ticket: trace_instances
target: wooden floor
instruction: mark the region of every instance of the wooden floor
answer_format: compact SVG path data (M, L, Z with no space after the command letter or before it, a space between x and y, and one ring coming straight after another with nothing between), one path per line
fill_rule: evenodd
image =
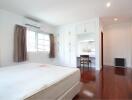
M80 92L73 100L132 100L132 69L124 68L105 66L103 70L99 72L94 70L95 69L91 69L93 68L81 70L81 76L82 88Z

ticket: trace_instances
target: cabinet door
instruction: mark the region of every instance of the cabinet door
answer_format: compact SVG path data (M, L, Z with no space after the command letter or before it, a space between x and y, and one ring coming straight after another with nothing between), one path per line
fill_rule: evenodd
M59 59L61 63L62 66L75 67L76 67L76 38L75 27L69 26L63 28L62 29L59 34Z
M87 23L85 23L84 27L85 25L85 33L95 33L96 30L95 23L91 22Z
M71 62L70 63L72 67L76 67L76 58L77 52L76 48L77 50L76 38L77 38L75 33L72 33L71 36L71 46L70 44L71 52L70 51Z
M64 42L65 40L64 45L64 50L65 48L64 53L65 57L64 55L65 62L65 66L70 66L70 39L69 32L67 30L64 34Z
M81 34L85 32L85 25L83 24L77 24L75 28L75 30L77 34Z
M77 35L75 31L75 25L72 26L72 24L69 28L69 46L70 60L69 58L70 62L69 66L70 64L70 67L76 67L76 35Z
M59 57L59 61L62 66L64 62L64 54L63 56L64 52L64 33L63 35L64 31L65 30L61 29L59 31L59 39L58 37L59 41L59 45L58 43L59 47L58 45L59 48L58 53Z
M76 26L76 32L77 34L90 33L95 33L96 29L96 26L94 22L88 22L84 23L78 24Z

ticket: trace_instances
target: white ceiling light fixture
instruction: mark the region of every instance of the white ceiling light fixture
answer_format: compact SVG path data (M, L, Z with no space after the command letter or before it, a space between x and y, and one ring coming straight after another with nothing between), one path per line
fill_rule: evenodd
M114 18L114 21L118 21L118 18Z
M111 2L107 2L106 5L107 9L108 8L111 6Z

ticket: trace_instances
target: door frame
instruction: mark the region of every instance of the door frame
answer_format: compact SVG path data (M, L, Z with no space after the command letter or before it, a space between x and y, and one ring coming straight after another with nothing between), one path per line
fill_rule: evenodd
M105 33L101 32L101 64L102 68L100 69L103 69L104 63L103 58L104 60L104 49L103 44L104 46L104 40L103 42L104 37L103 34Z

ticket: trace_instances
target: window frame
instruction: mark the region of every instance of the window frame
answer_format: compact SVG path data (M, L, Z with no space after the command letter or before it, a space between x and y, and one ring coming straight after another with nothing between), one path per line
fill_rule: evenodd
M47 51L48 50L40 51L38 47L39 46L38 43L39 38L38 40L38 34L48 35L49 37L49 34L47 33L41 32L43 31L38 31L31 29L27 29L27 31L31 31L35 32L35 51L30 51L29 49L29 52L27 48L27 52L32 53L49 53L50 51L50 36L49 39L49 50ZM27 47L28 49L28 44ZM27 32L26 34L28 34ZM28 40L27 39L27 41L28 41ZM48 41L48 40L47 39L47 41Z

